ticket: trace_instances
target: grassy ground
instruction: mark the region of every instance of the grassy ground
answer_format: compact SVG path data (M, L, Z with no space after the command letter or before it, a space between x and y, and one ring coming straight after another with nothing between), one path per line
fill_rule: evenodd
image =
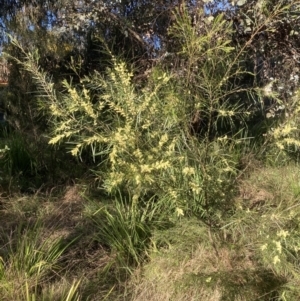
M147 252L142 264L135 265L130 269L119 262L117 252L108 248L99 238L100 224L95 224L90 217L94 214L95 198L92 203L88 198L83 197L83 187L76 185L53 190L47 194L2 196L0 200L1 211L0 254L0 293L2 301L45 300L53 301L82 300L128 300L132 301L189 300L225 301L268 300L300 300L299 258L300 242L299 237L300 205L300 172L297 166L290 165L278 168L268 167L259 167L238 183L240 192L234 200L235 208L217 228L210 227L196 218L180 217L172 227L153 231ZM97 199L98 205L104 202Z

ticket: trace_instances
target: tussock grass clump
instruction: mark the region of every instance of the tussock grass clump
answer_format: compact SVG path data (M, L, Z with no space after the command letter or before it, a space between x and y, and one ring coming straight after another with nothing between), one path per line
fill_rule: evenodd
M42 236L43 227L38 220L30 227L23 228L21 223L11 234L1 233L1 240L3 243L1 250L1 267L0 292L2 300L20 300L32 301L37 299L42 300L50 300L48 297L49 291L45 295L42 287L44 282L50 282L59 268L59 262L63 254L72 243L67 243L60 239L48 239ZM62 293L66 296L70 294L69 300L79 300L70 296L77 296L76 291L78 284L73 284L67 288L67 292Z
M138 265L143 261L144 253L148 246L150 241L151 234L150 221L155 212L147 212L148 207L143 211L136 207L131 201L122 200L120 201L116 201L113 206L104 206L101 208L96 210L90 217L95 227L95 239L101 243L101 244L110 248L112 252L112 258L115 258L119 267L124 269L128 268L132 265Z

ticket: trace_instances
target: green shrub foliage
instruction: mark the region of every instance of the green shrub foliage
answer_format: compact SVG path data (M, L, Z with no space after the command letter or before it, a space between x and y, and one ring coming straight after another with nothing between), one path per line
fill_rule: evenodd
M97 175L107 192L125 191L131 196L134 203L143 198L156 196L168 200L174 213L180 215L190 212L203 216L218 211L213 209L225 205L230 196L231 188L236 172L236 157L230 154L243 141L239 139L241 131L246 125L247 116L252 115L246 105L241 105L241 94L254 92L233 85L233 81L245 73L239 65L236 51L230 44L231 25L220 15L214 19L206 18L199 32L191 25L187 13L175 13L175 23L170 32L179 48L177 59L182 65L169 71L165 64L152 70L142 88L133 80L133 74L124 62L111 54L111 66L103 75L96 71L80 79L79 85L67 80L63 81L64 92L58 92L45 72L38 67L39 57L37 52L27 53L23 51L24 59L21 63L36 79L40 93L44 98L43 105L50 115L53 128L50 144L69 143L72 155L79 156L84 149L90 148L94 159L101 155L106 161L97 169ZM15 45L22 49L16 40Z
M245 69L244 52L247 47L247 43L242 47L232 47L232 23L226 20L223 14L208 17L200 10L195 19L196 25L191 23L187 11L175 11L173 24L168 33L173 39L176 52L171 55L172 65L167 54L162 62L145 75L145 79L142 85L136 81L128 65L107 50L111 58L111 67L106 69L106 73L93 72L87 76L81 77L78 84L66 79L62 81L63 91L56 91L49 75L39 67L39 55L37 51L26 53L17 41L13 42L23 54L23 59L18 61L35 79L39 88L39 102L49 115L53 131L49 144L68 143L72 155L80 157L83 151L90 149L93 160L101 163L95 170L101 186L110 194L121 191L132 197L133 204L143 199L164 199L170 206L171 211L179 216L188 212L202 216L220 215L229 206L237 173L237 165L240 158L247 150L247 133L251 129L258 112L257 104L268 91L243 85L246 77L254 75ZM259 30L253 32L253 40Z

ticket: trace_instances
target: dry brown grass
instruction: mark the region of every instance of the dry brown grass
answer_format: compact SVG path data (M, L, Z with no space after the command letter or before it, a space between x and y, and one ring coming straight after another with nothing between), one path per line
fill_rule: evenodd
M112 268L108 273L104 273L112 258L108 250L93 239L93 227L85 218L85 200L81 195L81 189L78 185L65 187L64 192L54 197L40 196L25 196L0 199L1 207L2 229L7 233L12 230L20 223L28 225L40 219L43 225L43 236L53 239L60 237L70 240L78 235L82 235L74 246L68 250L63 259L63 268L60 278L54 278L52 284L46 283L42 287L46 290L51 290L57 295L76 279L82 279L80 290L83 300L96 301L100 300L147 301L180 301L184 300L227 301L248 301L255 300L268 301L278 297L277 289L285 283L286 279L277 277L257 261L255 246L259 246L261 242L257 243L257 226L262 224L260 211L276 209L282 201L293 204L300 193L300 170L295 166L287 166L277 169L263 167L239 182L239 194L234 202L244 219L248 217L243 212L254 212L253 219L241 223L241 231L237 229L238 221L229 229L211 229L206 225L195 219L182 219L175 227L154 233L152 247L149 251L148 261L142 267L138 267L130 279L122 279L117 274L119 270Z
M205 248L201 245L197 245L191 255L179 259L172 250L165 250L153 257L150 263L145 266L136 276L134 290L133 301L141 301L152 300L156 301L171 300L177 301L186 300L202 300L213 301L228 300L230 295L232 301L243 300L250 300L242 296L242 287L246 285L244 272L255 268L252 262L242 256L237 260L236 252L232 252L227 248L220 248L217 255L212 248ZM227 287L228 283L234 287L235 293L228 291Z
M85 199L82 197L81 188L75 185L65 187L63 191L55 195L53 193L45 195L41 194L31 195L15 195L0 199L1 209L0 207L1 220L0 243L9 244L9 233L13 233L19 229L33 229L38 221L40 228L40 240L50 242L61 238L67 242L72 240L77 237L76 242L65 252L60 261L60 269L53 277L51 282L39 284L39 287L45 292L49 291L54 296L58 296L70 286L75 281L81 278L80 290L83 296L88 295L90 300L98 300L99 296L105 296L112 287L111 283L105 284L105 279L100 277L99 274L107 265L111 259L108 251L99 244L93 240L93 230L91 226L84 216ZM0 246L0 259L2 250Z
M246 261L244 256L238 256L236 251L221 246L217 236L210 236L208 229L203 229L203 226L196 223L193 225L187 225L186 230L190 229L193 234L198 231L198 238L196 235L192 244L189 236L185 245L185 231L181 228L177 234L181 236L182 244L176 243L158 251L152 253L150 262L145 265L142 269L138 270L131 284L134 292L132 299L134 301L155 300L153 301L174 300L201 300L214 301L225 300L224 297L229 292L224 292L225 282L226 278L231 278L231 282L238 286L242 284L239 274L242 274L245 269L254 269L253 263L248 258ZM246 300L237 294L232 300ZM211 243L212 238L217 249ZM200 228L198 230L194 227Z

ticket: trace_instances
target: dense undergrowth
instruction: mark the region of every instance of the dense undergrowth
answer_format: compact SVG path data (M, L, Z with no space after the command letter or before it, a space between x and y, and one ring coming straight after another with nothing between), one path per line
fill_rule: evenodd
M299 272L300 173L297 166L299 97L295 92L286 110L294 112L266 119L265 97L272 97L274 104L281 104L279 99L264 87L242 85L243 80L254 75L244 68L243 55L247 45L240 48L231 46L232 24L226 21L222 14L199 25L199 31L192 26L187 15L177 12L173 26L169 33L177 43L179 68L170 69L164 64L156 66L142 84L135 82L130 66L107 50L107 55L111 57L111 65L105 73L95 72L81 77L77 84L65 78L59 85L53 83L50 76L39 65L39 55L37 51L26 52L16 39L11 42L21 55L13 58L36 82L38 93L36 100L49 128L34 139L25 131L11 130L2 132L0 160L1 172L0 295L3 301L18 300L212 300L296 300L300 299ZM277 11L269 14L269 18L285 11L277 7Z

